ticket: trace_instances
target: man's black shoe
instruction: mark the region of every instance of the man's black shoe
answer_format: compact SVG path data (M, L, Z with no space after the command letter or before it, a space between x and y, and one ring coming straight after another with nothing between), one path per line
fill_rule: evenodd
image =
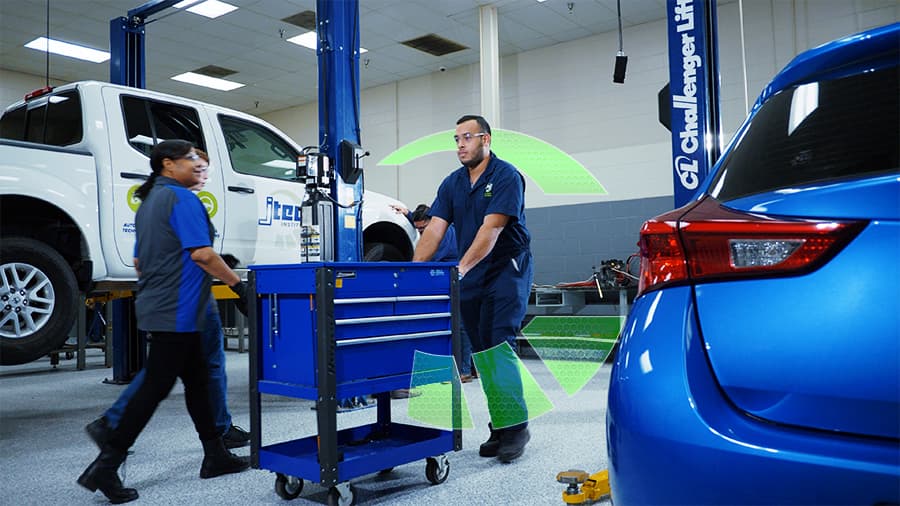
M109 425L105 417L101 417L85 426L85 431L101 451L109 441L113 434L113 430Z
M500 444L500 431L494 431L492 425L489 423L490 436L488 440L480 445L479 450L479 455L482 457L495 457L498 455L498 451Z
M508 463L520 457L524 452L525 447L530 439L530 434L528 428L526 427L518 430L506 430L500 433L500 438L499 447L497 451L497 457L501 462Z
M250 444L250 433L238 426L231 425L223 436L223 440L226 448L229 449L237 448L247 446Z

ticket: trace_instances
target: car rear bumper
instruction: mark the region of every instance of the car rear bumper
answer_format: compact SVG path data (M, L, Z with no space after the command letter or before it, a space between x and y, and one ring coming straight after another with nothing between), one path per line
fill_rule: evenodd
M850 436L776 425L747 416L735 409L722 394L711 373L695 317L691 287L685 286L651 292L637 299L624 328L620 348L611 374L607 418L607 434L613 502L618 506L638 504L857 504L900 503L900 442ZM766 360L762 357L746 357L753 362Z

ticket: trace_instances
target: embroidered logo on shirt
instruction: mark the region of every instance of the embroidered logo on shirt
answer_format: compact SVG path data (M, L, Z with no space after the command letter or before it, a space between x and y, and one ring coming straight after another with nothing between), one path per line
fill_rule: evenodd
M489 182L486 186L484 192L483 197L488 198L492 197L492 183Z

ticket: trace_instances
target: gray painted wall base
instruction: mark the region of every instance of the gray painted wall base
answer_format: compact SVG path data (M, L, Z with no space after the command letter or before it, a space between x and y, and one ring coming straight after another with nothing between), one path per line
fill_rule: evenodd
M673 196L526 209L527 225L532 236L532 250L535 261L535 284L544 285L585 280L591 277L595 267L599 268L602 261L612 259L625 261L627 257L638 252L639 231L644 221L657 215L673 209Z

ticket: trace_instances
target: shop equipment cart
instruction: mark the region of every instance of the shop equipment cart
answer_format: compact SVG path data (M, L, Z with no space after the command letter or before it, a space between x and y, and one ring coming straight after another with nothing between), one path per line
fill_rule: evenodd
M448 263L321 263L250 266L250 291L256 303L250 305L250 390L251 466L276 472L275 493L287 500L299 496L304 480L317 482L328 489L328 504L354 504L356 497L349 480L426 458L426 479L435 484L444 482L450 471L446 453L461 450L462 441L458 423L450 430L391 422L390 390L409 388L415 352L459 357L458 284L456 267ZM262 446L261 394L268 394L314 400L316 405L317 432L302 438ZM336 420L339 399L374 394L377 399L377 422L338 431ZM455 421L461 411L459 381L451 381L453 394L450 409ZM452 369L431 375L439 379L452 380Z

